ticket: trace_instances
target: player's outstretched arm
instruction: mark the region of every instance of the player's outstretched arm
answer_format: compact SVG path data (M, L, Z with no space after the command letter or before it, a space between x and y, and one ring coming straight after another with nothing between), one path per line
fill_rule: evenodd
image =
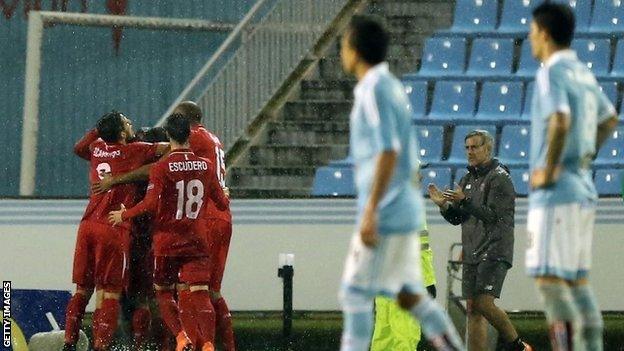
M115 185L131 183L148 180L150 171L154 163L144 165L132 171L114 176L106 176L98 182L92 183L91 189L93 194L97 194L104 193L111 189Z
M126 210L124 206L118 211L111 211L109 214L109 223L118 224L129 219L136 217L146 212L153 212L157 209L159 197L162 192L165 177L161 168L155 167L150 174L150 184L148 185L147 192L143 200L133 207Z
M74 146L74 153L78 156L86 160L91 160L91 154L90 145L99 138L98 132L96 129L92 129L85 134Z

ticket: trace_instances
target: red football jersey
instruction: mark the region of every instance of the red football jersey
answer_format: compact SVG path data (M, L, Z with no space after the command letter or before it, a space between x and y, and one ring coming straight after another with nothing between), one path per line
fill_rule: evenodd
M210 160L215 166L215 175L219 182L222 188L226 186L225 181L226 172L225 155L222 145L218 137L209 131L203 126L199 124L191 127L191 133L189 138L190 148L196 155ZM231 214L229 206L223 211L219 210L213 203L209 203L205 215L205 219L221 219L231 223Z
M74 147L75 154L90 161L89 179L92 184L102 179L106 173L113 176L131 171L153 160L156 156L157 144L145 143L140 142L127 144L107 143L98 137L96 130L91 130ZM136 202L137 184L123 184L114 187L104 194L91 194L89 202L82 219L109 224L108 217L110 211L118 210L122 203L127 207L133 206ZM128 223L123 224L129 227Z
M217 179L214 175L216 171L214 166L209 160L198 156L188 149L176 149L165 158L155 163L150 172L150 182L145 199L134 207L124 212L122 216L125 221L147 211L156 212L154 219L155 231L153 244L155 256L204 256L207 249L205 234L205 213L208 204L213 203L218 209L223 210L228 208L229 200L225 195Z

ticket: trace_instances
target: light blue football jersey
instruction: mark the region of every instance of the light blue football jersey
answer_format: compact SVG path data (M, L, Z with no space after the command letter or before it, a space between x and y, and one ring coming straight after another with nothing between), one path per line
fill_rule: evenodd
M531 191L529 198L529 207L543 207L576 202L597 201L597 193L592 180L591 159L596 152L595 148L598 124L616 113L612 104L600 88L593 74L585 64L578 60L575 52L571 50L561 50L552 55L538 71L536 75L536 87L533 92L531 111L531 133L530 170L545 168L548 143L547 138L549 117L556 112L567 113L572 120L561 157L562 169L560 177L552 187Z
M383 198L378 205L378 231L380 235L407 234L424 227L424 203L420 189L416 182L419 162L417 154L418 146L411 120L408 98L400 81L389 72L387 63L380 63L369 70L356 86L354 92L355 99L350 118L350 152L355 164L355 183L357 192L358 212L357 220L359 224L364 207L369 198L378 156L384 151L393 150L398 153L397 163L390 183Z

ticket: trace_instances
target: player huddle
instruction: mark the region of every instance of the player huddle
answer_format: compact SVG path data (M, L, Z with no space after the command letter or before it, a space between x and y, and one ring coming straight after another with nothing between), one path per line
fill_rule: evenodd
M230 311L220 291L232 230L228 190L225 186L225 172L224 153L219 139L201 125L202 112L194 102L182 102L165 122L164 129L168 142L137 142L130 120L120 112L112 112L102 117L94 130L88 132L75 146L75 154L90 162L89 178L93 188L90 199L79 227L74 260L73 279L77 289L67 306L64 350L75 350L86 306L95 291L96 309L93 315L93 349L106 350L110 348L118 324L121 297L128 297L134 301L132 324L135 348L139 349L146 341L151 319L149 302L153 297L157 302L160 317L175 340L175 350L214 350L216 333L226 350L235 350ZM155 129L148 132L145 138L154 141L162 138L162 131ZM166 350L169 346L166 337L161 346Z

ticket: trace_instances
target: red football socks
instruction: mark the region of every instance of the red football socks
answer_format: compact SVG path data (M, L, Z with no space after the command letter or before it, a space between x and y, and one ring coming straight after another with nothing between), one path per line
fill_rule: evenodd
M67 306L66 311L65 341L65 343L72 344L76 344L79 337L79 333L86 307L88 302L85 295L79 293L75 293L71 298Z
M226 302L222 296L218 299L213 301L214 308L216 313L216 331L223 344L225 351L236 351L235 340L232 325L231 313L230 312Z
M149 330L151 319L151 313L149 308L143 307L134 310L132 320L132 326L134 341L136 345L141 345L145 341L147 334Z
M174 298L172 290L156 290L156 299L157 299L161 317L173 335L176 336L183 330L181 325L178 306Z
M202 345L208 342L214 344L215 330L215 312L211 302L209 292L206 290L198 290L193 292L189 291L180 294L180 303L192 309L193 313L194 324L196 327L199 334L199 341L197 345Z
M119 301L116 299L104 299L98 313L95 317L94 322L97 326L94 331L94 350L106 350L110 345L117 327L119 312Z
M183 327L191 341L192 341L194 345L201 345L200 340L200 334L199 327L196 321L198 316L195 313L195 308L191 298L191 294L190 290L186 289L184 290L178 291L180 317Z

